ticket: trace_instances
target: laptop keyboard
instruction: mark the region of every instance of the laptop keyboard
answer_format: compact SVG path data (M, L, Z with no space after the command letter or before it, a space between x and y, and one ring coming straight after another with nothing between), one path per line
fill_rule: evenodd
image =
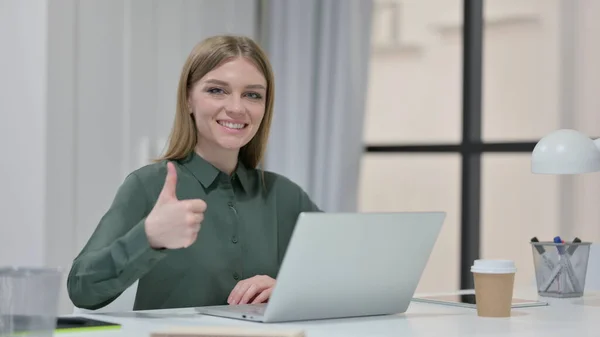
M243 313L250 313L256 315L263 315L267 306L264 304L244 304L242 305L237 305L229 306L227 309L230 311L238 312Z

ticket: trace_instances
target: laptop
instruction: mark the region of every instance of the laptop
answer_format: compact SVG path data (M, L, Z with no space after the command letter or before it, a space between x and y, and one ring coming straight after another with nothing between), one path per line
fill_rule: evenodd
M356 213L355 213L300 213L277 278L277 282L268 303L210 306L194 308L199 314L267 323L382 315L403 313L407 310L434 246L446 216L445 212Z

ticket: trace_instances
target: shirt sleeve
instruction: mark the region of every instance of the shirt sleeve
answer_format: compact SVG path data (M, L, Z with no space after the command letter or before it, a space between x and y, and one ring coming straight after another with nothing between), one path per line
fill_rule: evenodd
M120 187L109 209L101 219L96 229L79 255L75 258L67 279L67 289L71 300L76 307L94 310L105 306L112 302L133 283L144 275L167 254L162 250L157 250L150 247L145 230L145 218L152 208L143 185L136 173L131 173Z
M304 212L323 212L312 200L306 192L302 189L298 187L299 191L299 213Z

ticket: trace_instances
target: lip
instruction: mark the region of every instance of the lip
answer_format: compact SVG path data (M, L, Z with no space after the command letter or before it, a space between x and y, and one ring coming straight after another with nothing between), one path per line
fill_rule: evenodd
M244 121L228 120L217 120L216 123L224 132L231 134L238 134L242 133L246 131L245 129L248 127L248 123L242 122ZM219 121L237 124L243 124L246 126L245 127L241 129L237 129L229 128L225 126L220 124Z
M240 120L222 119L216 119L217 123L220 122L224 122L236 124L250 124L245 121Z

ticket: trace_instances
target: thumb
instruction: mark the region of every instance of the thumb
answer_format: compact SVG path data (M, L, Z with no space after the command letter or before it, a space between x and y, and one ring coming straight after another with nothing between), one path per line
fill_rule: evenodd
M167 162L167 173L163 187L158 200L162 201L177 200L176 193L177 177L177 173L174 164L171 162Z

